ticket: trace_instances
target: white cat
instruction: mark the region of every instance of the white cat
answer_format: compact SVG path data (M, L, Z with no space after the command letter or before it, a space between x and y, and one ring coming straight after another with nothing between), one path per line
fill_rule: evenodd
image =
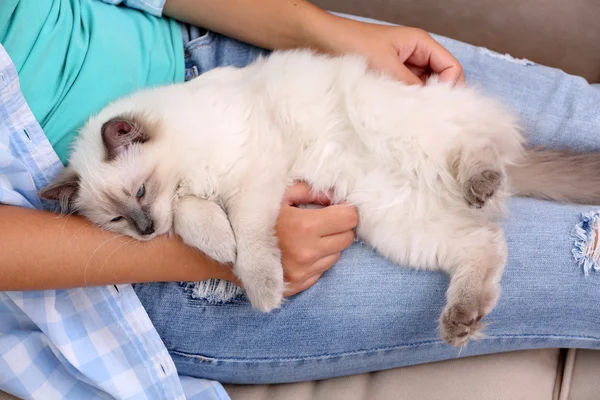
M600 200L600 185L589 186L591 178L598 184L599 158L594 154L578 155L554 151L525 151L517 119L497 102L463 85L455 87L431 78L424 87L410 86L369 70L365 59L351 55L333 57L298 50L273 53L244 68L225 67L212 70L189 82L141 91L111 104L88 121L77 140L65 173L41 195L60 201L63 211L78 213L109 230L145 240L171 231L219 262L232 263L253 306L265 312L281 305L284 279L274 228L284 190L296 180L304 180L320 191L333 190L334 203L349 201L359 209L357 236L393 262L410 267L445 271L452 276L440 322L441 337L452 345L462 345L481 329L481 319L493 309L499 296L499 283L508 253L503 232L498 224L512 178L520 194L572 201Z

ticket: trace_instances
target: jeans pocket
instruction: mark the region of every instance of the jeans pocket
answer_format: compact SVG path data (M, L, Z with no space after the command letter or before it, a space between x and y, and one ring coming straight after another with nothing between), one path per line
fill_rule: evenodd
M216 52L211 44L215 41L215 33L207 30L204 33L184 44L185 70L185 81L188 81L197 77L201 73L201 69L206 69L206 62L202 62L202 60L210 59L210 54Z
M254 61L261 55L265 56L269 54L269 51L211 31L207 31L203 35L191 40L184 45L186 68L186 75L191 79L208 71L218 67L235 67L240 68L246 66Z
M215 33L205 29L204 33L197 37L184 44L184 51L186 58L195 50L199 47L209 45L213 41L215 37Z

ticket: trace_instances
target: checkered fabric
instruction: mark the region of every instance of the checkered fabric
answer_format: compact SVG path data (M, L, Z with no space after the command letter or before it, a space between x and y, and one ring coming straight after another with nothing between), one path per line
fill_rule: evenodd
M178 376L174 363L130 285L116 285L81 289L16 292L0 292L0 389L23 399L111 399L230 399L219 382ZM20 90L17 72L5 49L0 45L0 204L42 209L52 209L54 205L42 203L36 192L47 184L64 168L29 108Z

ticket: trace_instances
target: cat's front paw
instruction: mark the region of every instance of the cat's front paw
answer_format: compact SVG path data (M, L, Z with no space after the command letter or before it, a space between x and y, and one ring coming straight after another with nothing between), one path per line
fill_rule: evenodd
M250 284L244 284L244 286L247 296L254 308L255 308L262 312L269 312L280 307L283 301L283 295L285 287L283 277L265 275L252 280L254 281Z
M454 305L446 308L442 314L440 324L440 331L442 339L447 343L455 347L464 345L479 332L482 326L481 321L483 317L479 310L479 307L472 307L460 305Z
M502 172L495 170L485 170L470 177L466 182L463 188L463 196L470 206L477 208L482 208L490 197L491 198L500 187L502 183Z
M283 270L280 260L277 254L266 257L255 257L251 260L247 260L247 258L238 256L237 262L234 268L235 273L241 280L247 296L253 307L262 312L268 312L280 307L283 301L285 286Z
M182 238L185 243L202 251L209 257L221 263L229 263L233 264L236 260L236 239L226 214L223 210L217 203L195 197L188 196L178 201L175 206L173 225L174 232Z
M236 244L234 235L231 231L224 230L220 231L216 231L212 239L211 243L206 245L202 250L206 255L220 263L229 264L234 264L236 260Z

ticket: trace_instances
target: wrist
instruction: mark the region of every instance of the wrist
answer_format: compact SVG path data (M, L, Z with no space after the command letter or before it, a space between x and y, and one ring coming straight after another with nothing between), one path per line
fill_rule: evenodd
M349 32L347 32L348 22L355 22L330 13L306 1L293 3L296 15L294 19L296 27L292 31L292 37L296 40L290 47L295 48L309 48L323 53L336 54L340 52L342 42L340 39Z
M371 27L371 24L364 23L324 12L324 14L320 15L309 23L307 27L307 36L311 44L309 47L321 52L334 55L339 55L349 53L363 52L367 50L361 48L367 33L366 31Z
M198 250L185 244L179 237L173 237L169 238L165 236L154 239L154 244L149 243L155 248L161 248L156 257L161 259L161 272L162 278L153 280L166 281L200 281L210 279L221 279L230 281L237 284L238 280L233 273L231 265L222 264L210 258Z

